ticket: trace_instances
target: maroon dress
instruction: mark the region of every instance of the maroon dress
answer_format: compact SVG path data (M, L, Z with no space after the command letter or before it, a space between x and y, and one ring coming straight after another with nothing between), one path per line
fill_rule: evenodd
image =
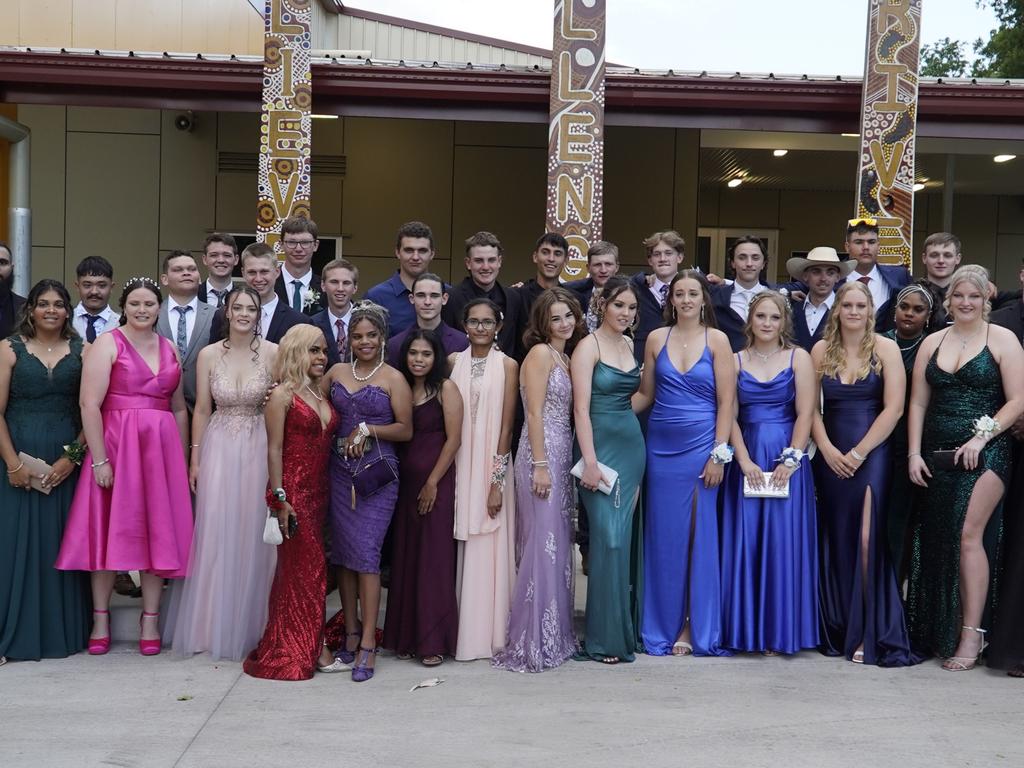
M436 396L413 409L413 439L398 448L401 469L395 521L391 584L388 594L383 646L398 653L420 656L455 655L458 627L458 613L455 588L456 546L454 538L455 465L454 461L439 483L434 507L425 515L418 514L418 496L427 478L433 470L446 439L443 408Z
M332 409L331 422L322 429L319 415L296 395L286 417L282 454L283 487L297 517L298 527L296 534L279 545L276 571L270 594L268 623L257 648L249 654L243 665L244 671L251 676L279 680L305 680L313 677L322 642L325 615L326 573L322 536L328 498L327 469L330 446L338 416Z

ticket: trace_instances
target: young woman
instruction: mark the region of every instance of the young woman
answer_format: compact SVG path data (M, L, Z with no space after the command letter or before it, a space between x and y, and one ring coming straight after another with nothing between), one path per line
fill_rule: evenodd
M212 659L242 660L261 638L267 617L267 601L275 568L276 550L262 541L267 508L263 494L267 485L267 438L263 407L278 347L260 338L260 296L248 286L233 289L224 299L225 316L229 329L227 338L200 351L197 363L197 396L192 422L190 484L196 495L196 523L189 578L174 588L166 613L173 651L179 656L208 651Z
M413 438L400 446L398 454L401 470L394 524L394 547L382 646L394 650L400 659L418 657L426 667L438 666L446 656L455 655L458 627L458 612L455 588L456 568L456 548L453 536L456 480L454 460L461 441L463 402L456 385L447 377L448 366L440 339L433 331L413 328L400 347L399 369L411 388Z
M914 483L926 488L922 514L915 526L908 609L911 634L916 646L945 658L943 668L954 672L973 669L984 648L983 616L997 595L990 585L997 570L1002 526L995 511L1003 496L1010 470L1011 446L1008 431L1024 410L1024 352L1012 331L987 323L989 282L986 270L970 264L957 270L951 279L945 305L953 325L925 339L916 363L909 419L909 474ZM941 451L953 451L951 462L942 462ZM987 526L992 534L985 542Z
M121 327L98 337L84 358L80 398L84 433L89 449L84 459L91 472L80 475L56 567L62 570L92 571L93 625L88 651L95 656L109 651L109 601L116 571L142 571L143 611L140 620L140 654L159 655L162 646L158 628L159 606L165 579L179 579L187 576L194 521L187 474L188 416L182 389L181 367L175 345L155 333L162 297L156 282L142 276L128 280L121 295Z
M601 320L597 330L581 340L573 354L570 367L573 389L573 409L579 453L573 458L581 458L584 466L579 495L589 514L590 549L586 612L586 633L582 652L589 658L608 664L633 661L638 643L639 608L641 597L639 492L645 465L643 436L631 402L640 385L640 368L634 359L632 345L626 333L635 327L638 304L632 285L623 278L615 277L608 279L600 295ZM600 464L618 473L614 482L601 471Z
M709 290L701 274L686 269L671 279L664 317L667 326L653 331L648 336L640 394L644 405L653 400L647 433L647 477L644 535L644 582L642 640L649 655L716 655L722 652L717 501L726 463L733 457L728 443L733 417L736 381L729 339L716 328Z
M352 680L359 683L371 679L375 670L377 620L381 595L380 566L382 545L398 499L398 463L394 443L408 441L412 435L412 394L404 376L385 362L387 331L387 310L367 300L354 305L348 325L351 362L335 364L326 375L331 401L340 416L331 461L331 564L340 569L338 576L346 627L346 645L336 654L344 662L354 661Z
M819 449L813 464L819 507L819 557L822 564L820 592L822 631L820 650L827 655L842 655L854 662L898 667L919 661L910 651L901 601L886 542L889 482L891 465L888 440L902 412L906 382L902 360L896 343L874 333L875 310L869 289L860 282L846 282L839 290L822 339L813 346L811 355L823 394L824 413L816 413L811 433Z
M736 422L731 430L736 459L726 472L721 536L722 568L723 646L735 651L791 654L819 645L817 530L813 480L809 462L804 461L817 400L816 378L809 354L793 344L791 304L776 291L763 291L751 301L744 330L747 346L735 356L737 384ZM756 491L768 485L788 488L787 498L746 497L743 480Z
M572 517L575 504L570 472L572 465L572 390L567 349L571 349L584 335L583 313L574 294L559 286L544 291L533 304L524 343L528 350L521 369L521 393L527 418L519 443L515 480L518 533L517 559L518 565L505 649L494 657L493 666L519 672L537 672L556 667L574 655L578 648L573 627L574 608L573 581L575 568Z
M80 572L56 570L53 566L66 523L83 452L78 401L82 364L82 342L72 328L70 298L65 287L55 280L41 280L28 294L21 322L11 337L0 342L0 453L6 465L6 480L0 486L0 664L5 658L29 660L66 657L85 648L89 631L89 605L87 581ZM24 455L47 462L52 468L50 473L32 472L23 459ZM33 481L50 490L49 495L32 490Z
M269 485L266 491L266 505L276 514L283 541L278 547L276 568L269 597L268 622L258 645L243 662L243 670L251 676L277 680L307 680L317 671L332 673L347 670L349 665L333 658L324 641L326 578L322 533L327 504L326 496L328 455L338 417L327 398L323 380L327 359L327 343L319 327L302 323L288 330L278 346L273 377L278 382L265 407Z
M456 459L455 537L458 542L457 592L460 612L456 656L457 661L489 658L503 647L514 576L515 506L511 452L512 427L517 401L518 366L494 345L501 326L501 312L493 302L479 297L465 304L463 321L471 347L450 357L452 377L469 411L462 424L461 444Z

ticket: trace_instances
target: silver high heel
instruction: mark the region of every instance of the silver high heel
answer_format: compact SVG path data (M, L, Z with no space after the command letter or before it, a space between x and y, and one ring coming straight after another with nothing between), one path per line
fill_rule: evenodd
M985 635L987 630L971 626L963 625L961 629L973 631L979 633L982 637L980 649L975 657L964 657L952 656L946 659L942 664L942 668L948 671L968 671L974 668L988 644L985 640Z

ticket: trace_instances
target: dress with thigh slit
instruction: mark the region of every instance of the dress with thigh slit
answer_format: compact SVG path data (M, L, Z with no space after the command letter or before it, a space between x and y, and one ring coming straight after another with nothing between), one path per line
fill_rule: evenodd
M921 661L910 650L902 602L888 550L886 517L891 468L888 439L872 450L852 478L840 478L830 469L819 451L813 463L818 503L820 574L821 653L850 659L862 643L864 663L885 666L905 666ZM824 376L821 382L824 403L823 418L825 429L834 447L845 455L863 438L883 408L883 378L872 370L866 377L847 385L836 377ZM861 537L865 498L870 493L867 568L862 567Z

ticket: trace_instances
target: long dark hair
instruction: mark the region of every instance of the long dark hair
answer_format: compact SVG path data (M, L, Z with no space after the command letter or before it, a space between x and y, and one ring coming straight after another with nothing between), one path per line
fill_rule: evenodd
M127 317L125 311L125 307L128 296L135 290L141 288L149 290L155 295L158 305L163 305L163 297L160 289L156 282L149 278L145 277L135 277L128 280L124 286L118 304L121 311L121 315L119 325L123 326L127 324ZM159 311L153 323L154 328L159 319Z
M61 282L51 279L42 279L35 284L29 292L20 316L20 321L15 331L18 334L27 339L35 338L36 331L32 314L38 303L40 297L49 290L57 293L64 304L66 309L66 316L61 332L61 339L68 340L78 335L72 326L73 308L68 290Z
M434 355L434 364L424 378L424 386L428 395L432 396L440 392L443 382L449 375L449 367L442 343L438 335L433 330L423 329L417 327L408 333L401 346L398 359L398 369L403 375L412 389L416 380L408 366L408 353L413 342L419 340L426 341L430 346Z
M672 297L675 284L682 279L693 279L701 286L703 303L701 323L707 328L717 329L717 322L711 300L710 286L704 274L694 269L685 269L678 272L671 280L663 311L663 319L666 326L674 325L676 321L676 311L672 301Z
M250 350L254 353L252 360L255 364L259 359L259 350L261 343L261 325L260 321L261 301L259 294L249 286L245 284L234 286L224 298L224 309L226 329L222 345L225 351L230 350L230 323L226 316L234 297L241 295L246 295L254 301L256 307L257 315L252 338L249 345Z

